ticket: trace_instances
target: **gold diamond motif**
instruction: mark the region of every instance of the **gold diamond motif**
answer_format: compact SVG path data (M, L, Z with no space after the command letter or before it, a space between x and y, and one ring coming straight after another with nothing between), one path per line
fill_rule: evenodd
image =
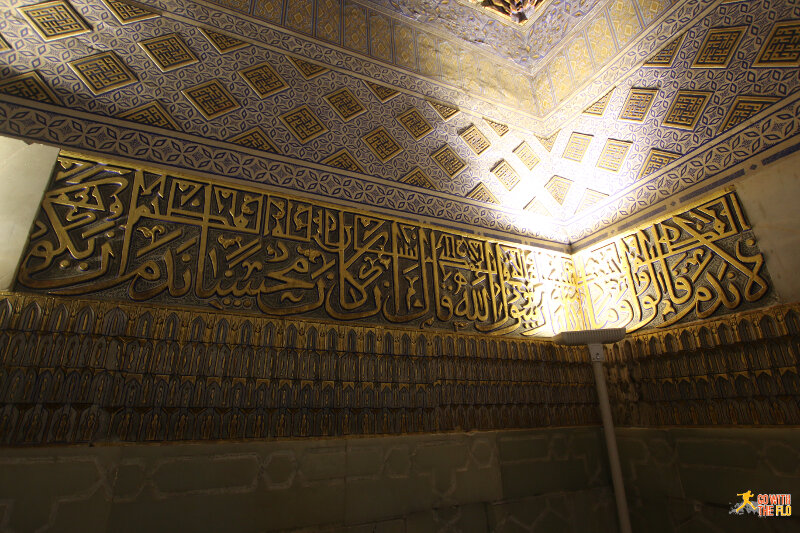
M200 30L206 37L215 49L221 54L230 52L249 46L249 43L240 40L218 32L206 29L200 28Z
M703 110L710 98L710 93L706 92L690 91L678 91L678 92L662 124L667 126L684 129L693 130L702 115Z
M358 162L346 149L342 149L324 160L323 163L336 168L353 172L364 173L364 170Z
M453 177L466 168L466 164L449 145L445 145L432 154L431 157L434 161L449 177Z
M608 139L598 160L597 167L614 172L619 171L632 144L632 142L618 140L612 139Z
M475 154L479 155L486 151L491 145L487 137L473 124L460 133L460 137Z
M381 162L385 162L391 159L400 153L403 149L384 127L380 127L365 135L362 139L363 141Z
M66 0L54 0L36 4L18 8L28 19L38 34L47 41L78 35L90 32L91 28Z
M670 67L683 41L685 34L682 34L671 41L665 46L649 58L644 64L646 66Z
M433 131L432 127L419 110L415 108L411 108L395 118L401 125L415 140L419 140L429 133Z
M442 119L446 121L458 114L460 110L456 107L452 106L442 103L428 100L429 105L433 108Z
M278 74L270 64L263 63L240 71L239 74L257 95L262 98L275 94L289 87L285 80Z
M521 141L523 142L512 151L522 162L528 170L531 170L541 161L535 154L533 150L526 141Z
M86 57L69 63L72 69L93 93L97 95L135 83L137 78L114 52L109 51Z
M366 108L362 104L347 88L342 88L324 97L325 99L338 115L346 122L366 112Z
M566 197L572 184L572 180L567 179L556 175L549 180L545 186L545 188L559 204L563 205Z
M153 11L118 0L103 0L104 3L119 22L123 24L127 24L139 21L155 18L161 15Z
M498 200L485 184L481 182L466 195L466 197L480 202L497 204L501 203Z
M266 134L260 127L255 127L229 139L229 142L235 143L247 147L263 151L279 153L279 151Z
M726 68L728 65L733 54L741 41L746 27L736 27L734 28L719 28L710 30L706 36L691 67L702 68Z
M174 120L159 102L150 102L150 103L131 109L116 116L119 118L136 122L152 126L170 129L178 131L181 129Z
M308 80L315 78L329 71L329 69L325 67L291 56L287 56L288 58L305 79Z
M737 96L734 101L732 106L720 129L720 134L741 124L779 100L779 98L775 97L743 96Z
M198 110L205 118L209 120L240 108L241 106L227 90L219 80L213 80L191 88L182 90L184 95Z
M303 105L279 117L280 119L297 139L302 143L304 143L321 135L328 131L327 127L320 121L307 105Z
M508 133L509 129L507 125L493 121L485 117L484 116L484 120L492 129L499 137L502 137Z
M643 165L638 178L642 178L654 173L674 161L682 157L678 154L658 149L651 149Z
M545 149L549 152L551 151L555 143L560 132L559 130L546 137L537 135L535 135Z
M601 116L603 115L613 93L613 88L587 108L585 109L583 113L592 115Z
M658 92L658 89L652 88L631 88L620 113L619 119L624 121L643 122L647 115Z
M431 180L419 167L416 167L399 181L403 183L427 189L436 190L436 188Z
M581 162L589 146L593 136L591 135L574 132L571 135L563 154L563 158Z
M60 105L60 101L44 82L37 72L29 72L0 81L0 93L51 104Z
M575 212L576 214L581 212L587 209L608 197L608 195L600 192L589 189L587 189L581 199Z
M368 88L376 97L381 103L384 103L398 95L399 91L391 88L368 81L363 81Z
M501 160L491 171L496 177L505 187L506 189L511 190L520 180L520 176L506 160Z
M800 66L800 21L791 21L778 23L773 28L763 47L759 52L757 59L753 66L760 67L788 66L795 67Z
M143 41L138 43L158 67L164 72L170 71L185 66L197 63L198 59L179 35L177 33L157 37Z

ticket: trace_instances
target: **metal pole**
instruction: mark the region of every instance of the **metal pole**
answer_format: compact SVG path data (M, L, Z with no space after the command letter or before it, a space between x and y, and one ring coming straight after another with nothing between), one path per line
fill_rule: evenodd
M603 364L605 357L603 344L588 344L596 384L604 434L607 447L609 462L621 533L632 533L620 462L610 406Z

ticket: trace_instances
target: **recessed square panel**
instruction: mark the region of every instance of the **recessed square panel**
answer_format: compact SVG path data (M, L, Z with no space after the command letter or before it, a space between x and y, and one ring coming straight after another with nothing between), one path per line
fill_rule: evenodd
M364 173L364 170L358 162L346 149L342 149L332 155L324 160L323 163L336 168L353 172Z
M446 104L439 102L429 100L428 102L431 106L442 119L446 121L458 114L460 110L457 107Z
M0 81L0 94L4 94L26 99L33 100L50 104L60 105L60 101L36 72L29 72L6 79Z
M292 63L304 78L308 80L315 78L329 71L329 69L323 66L313 63L291 56L287 56Z
M449 145L445 145L432 154L431 157L436 163L449 177L453 177L466 168L466 164Z
M552 216L550 212L538 198L534 197L529 201L523 209L526 211L548 217Z
M746 27L735 27L731 28L718 28L710 30L706 36L691 67L700 68L726 68L728 65L732 56L739 44L744 34Z
M199 60L179 35L175 33L152 38L138 43L158 67L165 72L196 63Z
M599 116L603 115L613 93L613 89L612 89L584 110L584 114Z
M280 119L300 142L304 143L317 137L327 132L327 128L316 116L307 105L303 105L279 117Z
M103 0L103 2L108 8L119 22L123 24L128 24L139 21L155 18L161 15L151 10L130 4L120 0Z
M706 105L710 98L710 93L706 92L690 91L678 91L678 92L662 124L667 126L684 129L693 130L699 120Z
M545 186L545 188L559 204L563 204L573 182L570 180L560 176L555 175L549 180Z
M560 132L560 130L558 130L547 137L543 136L535 135L545 149L549 152L551 151L555 143Z
M417 141L432 131L434 130L428 121L427 121L419 110L415 108L411 108L395 118L407 132Z
M540 161L530 146L526 141L524 141L514 149L513 152L522 162L528 170L532 170Z
M631 88L620 113L619 119L622 120L636 122L643 122L649 111L658 92L658 89L652 88Z
M137 78L114 52L104 52L73 61L68 64L93 93L97 95L135 83Z
M589 189L587 189L581 199L576 210L576 214L581 212L595 205L603 200L608 197L608 195L600 192Z
M501 160L491 171L500 182L504 185L506 189L510 190L514 188L520 180L520 176L506 160Z
M363 141L381 162L385 162L391 159L400 153L403 149L401 145L393 138L385 128L379 127L363 137Z
M685 34L682 34L671 41L648 59L644 64L645 66L662 67L670 67L683 41Z
M612 139L608 139L598 160L597 167L614 172L619 171L633 142Z
M200 30L219 53L222 54L230 52L249 46L249 43L245 42L222 33L202 28Z
M720 129L721 133L738 126L779 100L779 98L775 97L743 96L737 96L734 101L733 104Z
M563 154L563 158L581 162L591 142L593 136L591 135L574 132L571 135Z
M256 93L259 97L264 98L277 93L289 87L285 81L274 69L269 63L263 63L240 71L239 73L245 81Z
M681 157L682 155L675 153L653 148L650 152L647 157L642 166L642 170L640 171L639 178L642 178L654 173Z
M213 80L191 88L182 90L186 97L200 112L207 119L212 119L240 108L241 106L227 90L219 80Z
M398 95L399 91L389 87L368 81L363 81L368 88L376 97L380 102L384 103Z
M460 133L460 136L467 145L476 155L480 155L489 148L491 144L486 136L473 124Z
M431 179L418 167L416 167L399 181L400 182L419 187L434 190L436 189Z
M489 119L484 116L484 120L492 129L499 137L502 137L508 133L509 127L505 124L500 123Z
M761 67L790 66L796 67L800 65L800 21L789 21L775 24L766 42L758 54L756 61L752 66Z
M324 97L338 115L346 122L366 112L366 107L346 88L342 88Z
M468 193L466 197L477 201L486 203L499 204L499 201L484 183L480 183Z
M91 28L66 0L53 0L37 4L20 7L19 9L29 20L36 31L44 40L49 41L91 32Z
M117 117L123 119L132 121L147 125L180 131L180 128L175 121L159 102L150 102L146 104L118 114Z
M229 139L230 142L258 150L278 153L277 148L264 131L259 127L255 127Z

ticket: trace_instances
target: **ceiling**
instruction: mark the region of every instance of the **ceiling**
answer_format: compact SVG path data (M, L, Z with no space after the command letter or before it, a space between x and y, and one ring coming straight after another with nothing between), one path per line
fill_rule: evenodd
M459 0L319 0L293 3L286 0L146 1L55 0L47 3L13 0L0 7L0 131L23 138L179 170L256 182L302 195L457 227L505 239L556 246L583 242L720 184L733 175L764 164L790 146L800 127L798 93L800 74L800 6L797 2L696 0L549 0L529 22L519 26Z

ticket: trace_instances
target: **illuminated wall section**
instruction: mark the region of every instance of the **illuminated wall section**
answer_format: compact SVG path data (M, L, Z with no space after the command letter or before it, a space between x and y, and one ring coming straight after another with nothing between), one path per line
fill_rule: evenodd
M648 224L614 238L586 248L573 255L587 323L592 328L625 327L630 331L655 327L664 327L774 303L770 280L754 234L744 215L737 194L730 192L707 199L693 208Z

